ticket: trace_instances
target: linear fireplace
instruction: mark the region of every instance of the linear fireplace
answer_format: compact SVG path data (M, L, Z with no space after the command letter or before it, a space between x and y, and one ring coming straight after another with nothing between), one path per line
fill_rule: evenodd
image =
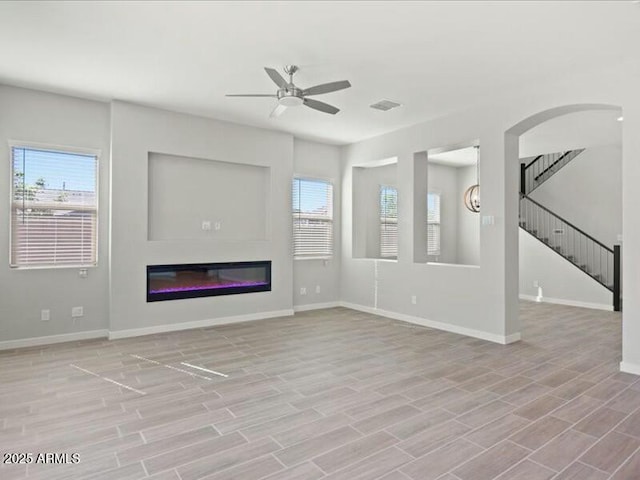
M249 262L237 262L194 264L160 265L147 266L147 302L202 297L267 291L271 291L271 261L253 261Z

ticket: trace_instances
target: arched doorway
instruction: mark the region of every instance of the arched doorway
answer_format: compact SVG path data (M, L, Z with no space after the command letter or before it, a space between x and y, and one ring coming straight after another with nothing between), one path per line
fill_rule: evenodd
M518 258L524 231L529 232L531 236L524 234L526 240L537 236L536 245L547 245L539 248L552 253L547 254L559 265L565 261L560 258L564 255L568 266L573 260L573 267L584 268L584 272L565 265L568 272L573 275L586 278L590 275L592 280L582 280L596 290L601 289L598 305L607 304L612 308L616 296L613 292L615 274L614 235L604 243L591 236L583 235L585 231L572 224L537 202L527 195L532 187L530 176L532 170L536 171L535 179L552 175L567 163L563 156L570 152L558 152L555 157L544 155L532 157L525 167L535 167L526 172L521 168L521 137L526 137L530 132L540 130L539 126L545 124L549 125L573 117L591 114L611 118L620 133L620 124L614 120L621 115L621 107L608 104L573 104L544 110L528 117L514 125L505 132L505 158L508 175L507 202L511 209L507 217L513 227L509 229L508 242L512 253L511 258ZM522 278L521 265L510 265L510 277L516 282ZM622 218L621 213L616 232L621 233ZM622 168L621 153L619 153L617 167ZM621 211L621 194L617 204ZM549 184L557 183L560 175ZM512 293L523 288L521 283L518 289L513 289ZM588 258L583 263L580 256ZM603 287L598 286L593 280L598 281ZM605 289L610 287L612 293L608 293ZM516 184L521 188L513 188ZM526 244L525 248L529 248L530 244ZM533 282L537 288L537 280ZM577 162L571 167L576 168ZM538 289L541 298L542 291ZM606 299L602 302L603 294ZM620 287L620 282L615 286Z

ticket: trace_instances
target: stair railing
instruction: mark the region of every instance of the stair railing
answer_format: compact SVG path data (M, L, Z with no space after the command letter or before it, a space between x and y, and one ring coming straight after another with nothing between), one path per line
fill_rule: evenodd
M619 292L619 251L617 257L613 250L579 228L548 209L526 195L521 195L520 202L520 226L577 267L614 293L614 302L620 297ZM618 295L613 291L618 289Z
M521 194L525 195L529 194L571 161L578 155L584 151L584 149L577 149L561 152L535 156L529 163L521 164Z

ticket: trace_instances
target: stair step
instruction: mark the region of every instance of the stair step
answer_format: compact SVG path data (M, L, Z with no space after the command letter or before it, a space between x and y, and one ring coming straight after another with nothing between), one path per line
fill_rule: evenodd
M575 260L575 256L573 255L568 255L566 256L567 260L574 262L573 261Z
M552 248L558 252L561 252L562 251L562 247L560 246L553 246Z

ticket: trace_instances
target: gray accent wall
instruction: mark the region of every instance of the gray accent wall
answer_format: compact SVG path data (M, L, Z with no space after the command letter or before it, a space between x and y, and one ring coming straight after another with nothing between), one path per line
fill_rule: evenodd
M330 181L333 185L333 229L334 251L333 257L329 259L297 259L293 261L293 305L298 308L310 305L334 304L340 300L341 272L341 256L340 247L341 225L341 176L340 147L294 138L294 174L303 177L316 178ZM301 295L301 287L306 289L306 295ZM319 286L320 292L316 292Z
M449 329L498 341L511 341L519 331L517 312L517 264L507 263L510 252L505 252L508 234L517 233L517 212L509 203L517 200L517 187L506 182L504 178L517 179L517 164L505 163L504 126L495 121L488 121L483 110L478 110L410 127L344 147L343 184L343 228L342 299L349 304L411 318L449 325ZM496 224L480 229L481 266L466 266L414 262L414 248L418 240L413 230L418 227L416 212L426 209L425 196L413 193L423 187L424 175L415 173L420 163L415 161L415 155L443 145L454 145L475 137L483 147L483 161L480 166L483 183L483 213L496 217ZM354 251L353 226L356 206L352 205L354 182L353 167L393 156L398 158L397 180L399 193L399 254L397 263L358 257ZM415 294L417 303L410 301Z
M258 241L267 239L267 230L270 207L270 168L268 167L154 153L150 153L148 171L148 237L149 241L218 240ZM203 228L203 222L208 222L209 229Z
M353 214L354 222L352 229L354 237L354 256L365 258L381 258L380 249L381 245L380 238L380 190L382 186L397 188L398 205L404 201L404 193L398 189L397 172L398 171L396 162L384 165L375 165L367 167L357 166L353 167L354 187L351 194L354 208Z
M464 193L468 187L476 183L476 166L450 166L430 162L428 168L428 176L429 192L439 193L441 198L441 254L437 257L429 256L427 261L442 263L476 266L480 265L480 217L478 213L471 212L464 206L463 197Z
M110 299L111 331L118 335L132 329L150 328L222 318L274 313L285 314L292 312L291 197L291 180L293 173L293 137L287 134L133 105L122 102L113 102L111 111L112 125L112 217ZM262 167L270 171L267 196L263 200L268 207L266 218L266 238L202 238L148 241L148 164L149 152L178 157L187 157L246 166ZM272 292L147 303L145 293L146 266L156 264L272 260ZM238 215L247 214L244 221L262 223L258 211L241 207L245 201L256 201L255 195L238 189L235 208L233 199L228 202L227 209ZM173 193L186 193L192 188L190 177L176 176ZM183 215L193 215L189 222L198 224L202 217L187 209Z
M2 160L0 171L0 309L0 341L94 331L105 331L108 327L108 278L109 256L108 240L109 198L109 104L31 90L0 85L0 156ZM89 269L87 278L80 278L78 268L32 269L13 269L9 267L10 179L10 141L17 141L40 146L95 149L100 151L98 169L99 195L98 246L98 266ZM76 306L84 306L84 316L73 321L70 310ZM41 309L50 309L50 321L40 321Z

